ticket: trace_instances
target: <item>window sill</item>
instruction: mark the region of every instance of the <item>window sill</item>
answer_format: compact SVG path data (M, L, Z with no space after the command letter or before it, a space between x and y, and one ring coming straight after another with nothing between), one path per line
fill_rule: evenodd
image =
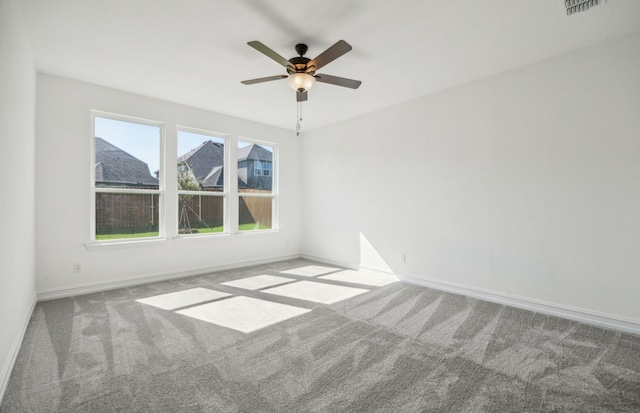
M258 234L270 234L277 233L280 231L277 229L265 229L261 230L250 230L240 231L234 234L237 236L252 236Z
M218 232L220 233L204 234L188 234L178 235L172 238L173 241L178 243L185 242L201 241L212 240L212 239L228 237L230 234L227 232Z
M166 245L172 242L182 243L183 242L194 242L225 238L233 235L243 237L259 236L261 234L271 234L278 233L279 229L272 229L268 230L259 230L243 231L235 233L226 232L211 234L189 235L179 235L169 239L161 238L138 240L95 241L84 244L88 251L101 251L108 250L127 249L137 247L145 247L162 245Z
M120 249L127 249L133 247L144 247L160 245L167 245L170 241L166 239L153 239L137 240L133 241L129 240L107 241L99 242L101 241L96 241L85 244L85 247L90 251L98 251Z

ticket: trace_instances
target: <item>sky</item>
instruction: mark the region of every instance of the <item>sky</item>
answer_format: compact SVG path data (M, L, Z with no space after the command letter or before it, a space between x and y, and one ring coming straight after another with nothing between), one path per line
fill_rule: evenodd
M160 142L161 130L160 126L155 126L112 119L95 116L94 124L95 130L95 136L105 140L146 163L149 167L151 175L159 169L160 159ZM224 139L220 137L178 130L178 157L184 154L208 140L224 143ZM251 143L239 141L237 146L241 148ZM272 151L271 147L262 145L266 149Z
M96 116L94 124L95 130L95 137L99 137L103 139L148 164L151 173L159 170L160 156L160 143L161 127L110 119Z
M161 127L104 118L96 116L94 125L95 127L95 136L100 137L105 140L146 163L147 163L152 174L159 169L160 159L160 144ZM183 131L178 131L178 156L182 155L201 144L207 140L211 140L215 142L224 142L223 138L218 138L208 135L201 134Z

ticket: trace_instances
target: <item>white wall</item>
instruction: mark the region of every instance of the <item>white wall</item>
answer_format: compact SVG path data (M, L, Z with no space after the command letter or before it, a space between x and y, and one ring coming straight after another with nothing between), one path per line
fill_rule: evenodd
M35 100L36 74L18 0L0 0L0 78L0 361L0 402L4 393L11 369L18 351L24 330L35 301L34 173L35 117Z
M361 234L393 271L409 280L491 297L563 312L640 331L640 77L640 33L429 96L305 134L303 142L303 254L346 265L382 268L361 253ZM406 253L406 263L400 263L399 253Z
M37 110L36 184L37 288L40 297L49 297L114 286L119 282L127 283L142 278L196 273L254 262L269 261L299 256L301 247L300 190L300 144L293 131L285 130L98 86L38 73ZM149 246L90 251L85 246L90 240L90 144L91 140L90 113L92 109L165 122L166 145L175 148L176 125L185 126L278 143L280 152L280 230L276 232L204 237ZM177 217L177 207L168 204L167 212L169 216ZM82 273L73 273L73 263L81 263Z

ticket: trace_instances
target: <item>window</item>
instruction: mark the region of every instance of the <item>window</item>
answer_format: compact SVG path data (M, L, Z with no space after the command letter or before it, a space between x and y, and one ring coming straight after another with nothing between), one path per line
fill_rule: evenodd
M178 145L177 171L178 197L178 234L207 234L225 232L224 223L226 204L226 194L224 180L224 174L226 154L225 147L225 138L184 129L179 129L177 133Z
M93 113L94 134L93 147L94 161L92 195L93 200L92 239L101 240L160 237L162 229L162 182L161 147L163 132L161 124L113 115L100 115Z
M269 162L262 162L262 167L263 175L266 176L271 176L271 163Z
M258 160L254 160L254 175L259 176L263 175L262 174L262 162Z
M91 242L88 248L118 248L134 240L155 243L164 243L168 237L182 240L242 232L255 232L277 229L277 144L257 141L181 126L165 135L164 123L97 111L92 111L91 212Z
M247 141L238 141L237 159L238 165L239 231L249 231L275 229L274 216L276 195L275 186L275 179L272 166L276 156L275 146ZM247 166L252 166L254 171L247 171Z

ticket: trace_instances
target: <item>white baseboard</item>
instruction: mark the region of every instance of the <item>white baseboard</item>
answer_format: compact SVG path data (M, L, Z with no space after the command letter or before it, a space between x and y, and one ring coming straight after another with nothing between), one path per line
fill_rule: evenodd
M397 275L400 280L409 283L439 290L470 297L527 310L543 314L559 317L589 324L604 328L640 335L640 321L628 319L617 316L569 306L524 297L509 295L497 292L466 286L434 280L409 276Z
M572 320L604 328L640 335L640 320L635 320L604 313L524 297L509 295L502 293L459 284L450 283L443 281L412 276L395 274L395 273L361 265L350 265L303 253L303 258L349 268L356 268L360 270L396 276L401 281L455 294L466 296L544 314Z
M1 405L16 361L30 320L36 304L36 296L34 295L31 304L26 312L23 316L20 329L14 338L10 351L0 372L0 405Z
M392 276L397 277L397 275L393 272L378 268L366 266L367 265L360 265L356 268L360 271L372 273L387 276Z
M324 257L315 256L307 253L302 253L301 258L329 265L339 266L344 268L357 270L360 265L352 263L350 264L334 260L328 259Z
M178 272L172 272L149 274L143 276L91 283L78 284L71 286L37 291L37 300L41 301L98 292L144 284L206 274L230 269L234 269L300 258L300 254L292 254L251 260L244 260L236 262L228 262L223 264L207 267Z

